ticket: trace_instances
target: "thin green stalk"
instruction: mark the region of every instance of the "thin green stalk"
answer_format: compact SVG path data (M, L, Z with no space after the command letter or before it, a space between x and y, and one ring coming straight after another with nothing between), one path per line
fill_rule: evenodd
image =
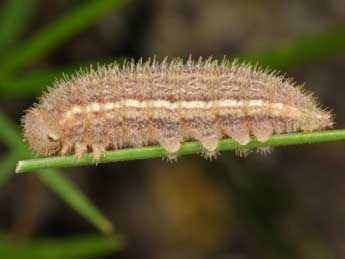
M121 0L94 0L90 1L86 1L86 3L72 10L57 21L43 29L21 45L13 48L7 55L0 59L0 75L2 78L7 77L20 68L34 61L39 59L68 39L74 36L88 26L94 23L96 19L109 12L115 7L119 6L122 2Z
M96 164L132 160L152 158L161 157L166 155L164 149L159 146L147 146L149 147L123 149L112 151L108 151L104 153L99 161L94 161L91 154L87 154L78 159L74 156L61 156L19 161L16 168L17 173L32 171L39 169L50 168L79 166L84 165L92 165ZM340 130L331 130L307 133L294 133L272 136L267 142L263 143L253 140L248 145L242 146L230 139L224 139L220 141L218 147L219 151L273 146L314 143L330 141L345 140L345 129ZM202 152L203 150L201 145L197 142L185 142L181 147L177 155L188 155Z

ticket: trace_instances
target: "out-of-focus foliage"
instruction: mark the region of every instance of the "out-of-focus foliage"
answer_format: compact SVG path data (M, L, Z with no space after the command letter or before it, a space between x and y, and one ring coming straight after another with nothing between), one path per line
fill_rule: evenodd
M0 71L1 77L10 80L11 76L15 77L16 70L23 67L40 58L72 37L95 22L101 17L113 10L121 4L121 1L117 0L88 1L84 4L78 6L47 27L43 29L26 42L22 43L18 41L21 37L26 28L27 23L35 12L38 1L34 0L23 1L19 0L9 0L4 2L1 14L2 22L0 26L1 39L0 40L0 61L1 59ZM58 171L48 170L39 175L43 182L59 195L62 199L90 222L102 231L106 233L112 232L112 224L93 204L76 185ZM24 144L17 127L8 120L2 113L0 116L0 140L8 146L9 154L2 157L0 165L0 184L3 186L14 172L15 162L20 157L30 157L31 153ZM89 252L93 249L91 246ZM7 251L15 251L10 249ZM11 87L7 85L6 88Z
M31 37L28 41L18 45L5 54L0 59L0 75L4 77L15 72L18 69L42 57L64 42L95 22L100 17L107 13L122 2L121 0L99 0L97 1L94 0L90 1L86 1L86 3L79 6L67 13L61 18Z
M112 224L93 204L83 193L79 188L66 177L56 170L45 170L40 174L40 178L67 203L84 217L106 234L112 232ZM20 134L17 128L0 113L0 140L1 140L9 145L11 152L10 157L2 159L0 166L0 175L1 183L4 184L6 180L11 176L10 172L14 173L14 169L16 161L13 161L13 158L21 156L22 157L30 157L31 153L21 140Z
M33 241L20 241L12 240L1 233L0 238L0 254L1 258L27 259L48 258L54 259L69 258L100 258L98 257L108 255L123 248L123 242L119 237L115 236L110 237L93 235L83 235L60 239L40 239Z
M0 161L0 197L7 199L0 207L13 209L8 215L3 212L0 218L2 230L13 234L13 213L18 213L18 200L27 202L20 185L23 176L13 177L16 160L32 157L19 135L19 117L25 107L49 85L63 73L70 74L77 68L101 60L109 63L121 56L164 56L207 55L236 57L291 72L314 89L328 105L336 108L338 127L344 127L343 87L335 75L343 75L345 42L343 0L287 1L174 1L170 0L152 1L130 1L108 0L72 1L5 0L1 4L0 23L0 147L2 151ZM132 235L130 252L123 257L160 258L270 258L343 258L345 254L342 244L345 239L341 236L344 214L344 178L343 145L325 144L317 148L291 148L283 155L278 152L267 158L251 158L247 160L235 160L228 156L222 156L220 162L204 162L193 157L193 163L185 157L179 163L182 168L173 168L168 164L157 168L157 161L121 163L107 167L102 165L92 168L92 174L75 175L82 189L93 195L91 199L101 206L110 218L121 225L120 229ZM70 239L54 240L35 239L19 242L20 236L13 239L0 235L0 258L81 258L106 256L123 248L121 240L81 235ZM113 229L110 222L69 178L56 171L34 174L63 201L100 230L107 233ZM53 215L45 214L46 221L40 222L38 236L59 235L71 232L66 225L63 213L55 214L55 210L49 208ZM66 53L84 56L81 63L75 58L64 59ZM103 50L89 59L89 49ZM116 10L125 3L132 6L123 12ZM70 228L77 224L78 219L68 221ZM119 37L126 38L120 45L115 40ZM15 215L25 221L25 215ZM148 163L151 173L146 174ZM189 166L197 161L199 166ZM53 9L60 5L60 12ZM118 19L123 15L128 20Z
M272 67L278 69L288 68L289 66L296 65L306 64L319 61L325 58L336 55L342 52L345 52L345 24L341 24L318 35L306 35L300 39L291 40L290 42L283 42L277 43L269 49L248 54L245 54L241 57L246 60L254 61L261 65Z
M0 28L0 36L1 34L0 43L0 54L4 55L5 51L11 48L12 44L16 44L17 40L21 37L26 27L26 25L31 19L34 15L37 9L38 0L29 0L25 1L21 0L7 0L2 3L2 8L0 14L0 21L1 19ZM20 17L20 19L17 18Z

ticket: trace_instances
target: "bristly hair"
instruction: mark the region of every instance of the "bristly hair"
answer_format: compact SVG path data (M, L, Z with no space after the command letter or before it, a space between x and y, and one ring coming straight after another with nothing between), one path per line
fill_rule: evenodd
M90 68L85 70L81 69L71 76L65 76L56 82L23 117L24 135L31 147L40 155L52 155L74 153L79 157L87 151L92 151L97 160L104 150L160 144L171 157L175 157L182 141L194 139L200 141L204 149L204 156L208 158L216 156L219 138L231 137L241 145L245 145L253 138L265 143L272 134L299 131L313 131L333 126L333 117L330 111L322 108L314 96L292 80L276 71L242 62L229 60L225 57L220 61L210 58L193 60L191 57L185 61L181 58L157 60L156 58L136 61L130 60L122 64L98 65L96 69Z

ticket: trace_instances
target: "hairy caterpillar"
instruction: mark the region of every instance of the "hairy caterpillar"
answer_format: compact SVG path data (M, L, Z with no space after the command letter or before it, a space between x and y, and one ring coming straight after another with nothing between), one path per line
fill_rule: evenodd
M320 108L315 99L292 81L276 73L236 62L220 61L210 59L194 61L190 59L185 63L180 59L166 60L159 62L152 60L126 63L122 66L114 64L85 72L81 72L72 77L56 82L34 107L28 110L23 118L24 136L34 151L41 155L48 156L75 153L77 157L88 151L92 151L95 159L99 159L103 151L111 149L119 149L125 147L138 147L158 143L171 155L176 154L182 141L194 139L200 141L205 151L205 156L213 156L217 150L218 139L229 136L241 145L246 145L254 136L258 141L265 142L272 134L299 131L311 131L332 127L333 123L331 113Z

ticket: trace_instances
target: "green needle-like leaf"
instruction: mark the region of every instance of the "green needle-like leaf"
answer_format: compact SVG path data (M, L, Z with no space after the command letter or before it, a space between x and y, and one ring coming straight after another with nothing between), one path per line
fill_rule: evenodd
M125 59L121 58L117 58L110 60L105 60L84 64L73 65L66 67L56 67L44 70L33 71L31 74L25 75L21 77L1 79L0 82L0 96L12 97L21 96L19 97L28 96L32 96L41 94L43 90L46 90L50 86L52 86L55 80L62 77L63 74L68 76L73 74L77 71L81 69L86 70L91 68L89 67L96 67L100 65L110 64L112 62L116 62L120 64Z
M13 172L13 168L14 168L16 163L19 158L20 160L20 155L12 153L12 154L5 155L5 156L1 158L0 163L0 187L4 185L11 176Z
M1 21L0 26L0 53L4 53L4 51L10 47L21 35L24 31L29 21L35 12L39 0L8 0L3 2L1 6L0 21Z
M66 177L62 174L56 170L52 169L48 169L46 170L40 171L40 179L49 186L54 191L68 204L73 208L80 214L84 216L89 222L91 222L105 233L113 233L113 227L110 221L103 216L99 211L85 195L79 189L75 188L75 185Z
M16 153L26 153L25 150L26 150L23 144L23 141L20 134L17 126L16 126L10 121L1 113L0 114L0 140L4 143L12 150L16 150Z
M345 53L345 25L340 25L323 32L313 35L306 35L305 37L288 42L278 43L268 49L264 49L249 53L241 54L239 56L241 60L248 61L259 64L262 66L268 66L275 69L285 68L291 65L295 65L319 61L323 58L341 53ZM63 70L58 68L53 68L37 72L18 78L1 79L0 84L0 95L13 96L24 96L38 94L41 90L46 88L56 78L61 77L63 71L68 74L79 67L83 67L82 65L76 66L74 65Z
M4 78L0 80L0 96L3 96L7 98L16 97L34 96L42 94L42 91L46 90L49 85L50 87L57 78L61 78L63 74L71 74L75 71L80 67L74 66L70 67L61 68L57 67L53 68L39 71L34 71L27 75L21 77L11 78Z
M123 149L104 152L100 160L101 161L94 161L91 154L87 154L78 159L74 156L60 156L56 157L40 158L29 160L19 161L17 165L16 172L24 172L47 168L68 167L86 165L93 165L99 163L105 163L121 161L143 159L161 157L167 154L161 146L147 146L149 147ZM345 140L345 129L341 130L331 130L307 133L294 133L272 136L268 141L264 143L253 140L248 144L244 146L242 146L230 139L224 139L220 141L218 147L219 151L272 146L278 146L298 144L303 144L330 141ZM199 153L203 151L202 146L197 142L188 142L183 144L178 152L178 155L187 155Z
M259 50L255 52L240 55L241 59L257 62L262 66L269 66L276 69L286 68L293 65L310 63L319 61L323 58L333 56L341 53L345 53L345 24L341 24L339 25L319 34L311 35L307 35L299 39L274 44L274 45L266 50Z
M0 78L6 78L18 69L34 61L39 59L70 38L74 36L88 26L94 23L96 19L107 13L123 2L120 0L94 0L90 1L86 1L86 3L77 7L52 24L43 29L21 45L13 48L7 55L0 59Z
M114 252L121 250L125 244L120 236L114 236L83 235L60 239L42 239L24 242L20 242L7 239L3 234L0 238L0 258L16 258L27 259L48 258L52 259L71 258L97 258L109 255Z

